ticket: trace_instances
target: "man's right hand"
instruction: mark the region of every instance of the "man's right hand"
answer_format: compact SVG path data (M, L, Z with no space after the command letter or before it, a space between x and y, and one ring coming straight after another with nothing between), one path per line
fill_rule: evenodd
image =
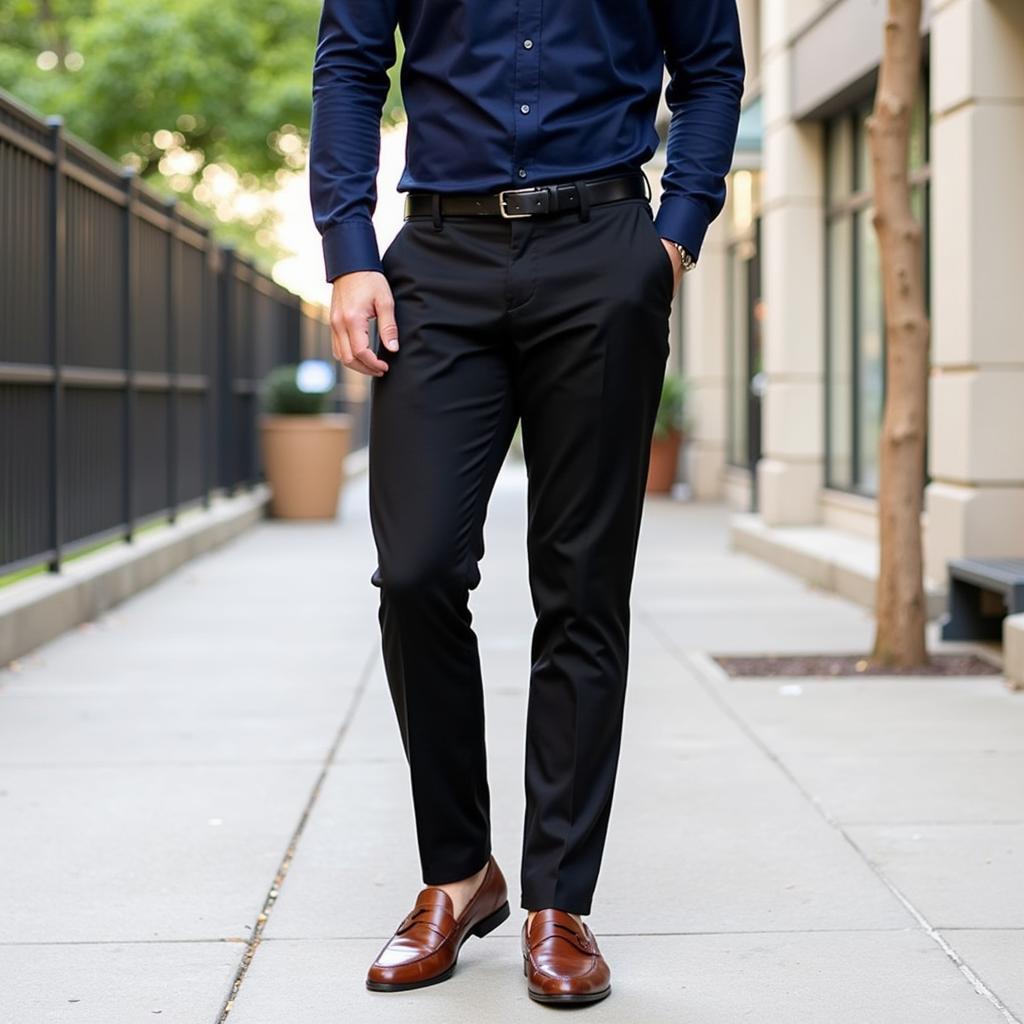
M369 375L380 377L389 369L388 363L378 357L370 346L369 320L376 318L379 336L389 351L398 351L398 331L394 311L394 301L389 284L384 274L377 271L354 271L334 278L330 318L333 355L347 368Z

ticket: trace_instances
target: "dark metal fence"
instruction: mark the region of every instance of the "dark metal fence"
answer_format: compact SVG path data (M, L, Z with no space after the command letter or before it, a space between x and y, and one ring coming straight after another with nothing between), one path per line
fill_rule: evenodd
M282 288L232 250L213 243L207 225L183 205L167 201L125 169L63 132L59 117L43 121L0 92L0 575L40 562L56 568L69 552L113 537L131 538L141 522L164 517L173 520L183 508L209 502L212 493L251 487L261 476L256 429L259 381L275 364L298 359L302 350L330 351L324 313Z

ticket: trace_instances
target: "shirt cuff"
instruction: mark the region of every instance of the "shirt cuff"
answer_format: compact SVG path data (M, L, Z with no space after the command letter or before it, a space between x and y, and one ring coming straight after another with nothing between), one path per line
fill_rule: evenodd
M324 231L322 239L326 278L329 283L342 274L362 270L383 272L375 232L371 219L352 219L333 224Z
M707 213L701 205L681 195L663 194L655 218L655 224L660 236L683 245L696 261L710 222Z

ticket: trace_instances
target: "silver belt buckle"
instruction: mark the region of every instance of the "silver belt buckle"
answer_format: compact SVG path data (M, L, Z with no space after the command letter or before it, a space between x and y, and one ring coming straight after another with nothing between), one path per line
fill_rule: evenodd
M518 219L531 217L533 214L528 212L524 213L514 214L507 212L505 205L505 196L508 194L519 194L540 191L534 187L529 188L515 189L509 189L501 190L498 194L499 208L499 212L502 218L507 219Z

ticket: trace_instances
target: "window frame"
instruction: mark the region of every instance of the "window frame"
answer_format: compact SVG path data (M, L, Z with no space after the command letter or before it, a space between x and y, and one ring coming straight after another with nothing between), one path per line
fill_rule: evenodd
M874 198L867 152L868 141L864 121L872 111L874 90L826 121L823 127L825 194L823 223L824 281L824 483L825 489L875 499L878 492L864 482L862 363L863 351L862 322L863 271L862 218L870 216ZM833 415L836 339L833 329L833 315L837 298L834 292L833 231L842 219L848 223L846 301L850 317L849 406L850 422L843 425L849 439L848 452L843 453L849 460L848 480L838 480L835 471L835 445ZM930 103L927 64L923 66L917 100L923 111L922 164L911 170L909 178L912 190L920 190L922 210L924 280L926 308L930 305L930 254L931 158ZM836 131L849 132L849 150L844 174L850 189L838 199L833 193L831 156ZM887 346L883 297L880 320L882 411L887 393Z
M726 247L726 393L727 397L725 450L727 467L753 472L757 454L756 450L750 391L754 336L753 319L756 315L750 292L750 275L760 276L763 172L760 167L736 168L753 175L750 223L742 229L736 229L731 222ZM743 324L737 321L737 270L742 265L745 317ZM738 409L737 383L741 370L744 376L742 409ZM742 366L736 365L738 332L742 332ZM742 412L742 429L738 436L735 429L737 412ZM759 279L757 289L759 298L763 303L763 289ZM725 215L732 217L731 194Z

